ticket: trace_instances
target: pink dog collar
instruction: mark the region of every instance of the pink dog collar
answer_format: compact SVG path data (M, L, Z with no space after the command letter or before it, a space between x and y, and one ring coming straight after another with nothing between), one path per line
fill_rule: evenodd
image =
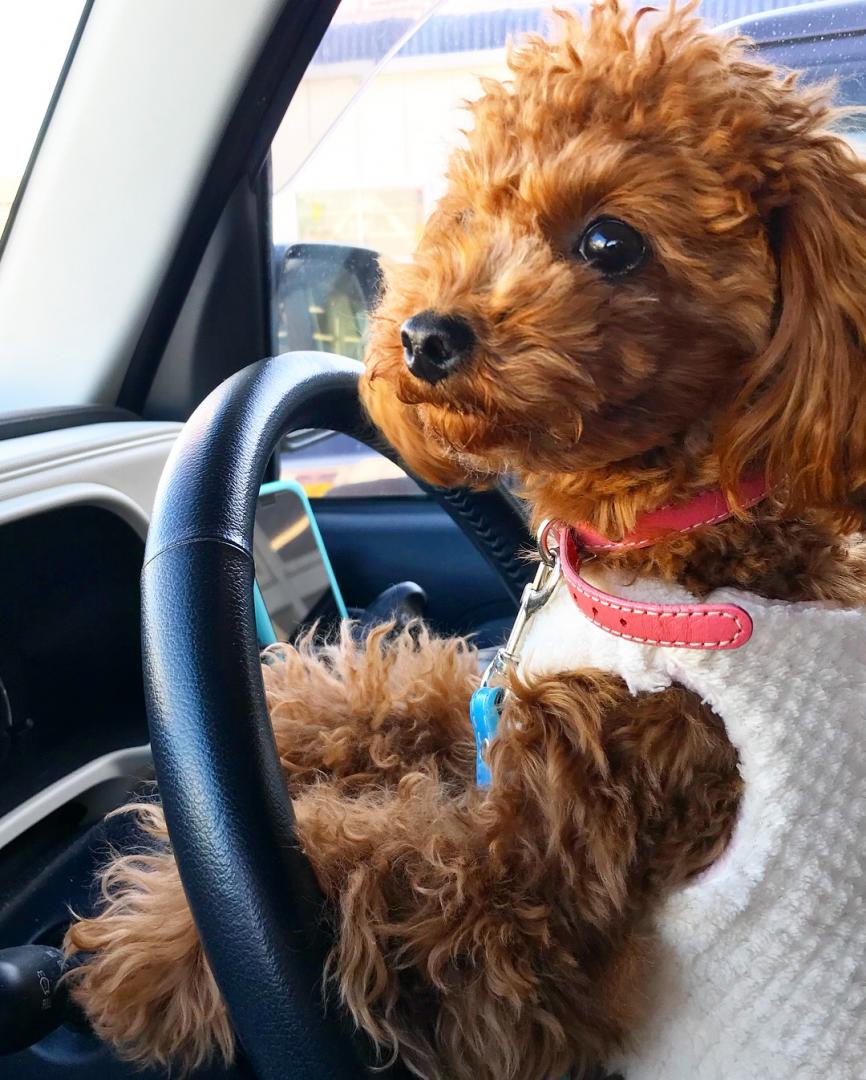
M666 605L632 601L604 592L591 584L580 574L581 560L574 532L566 526L561 529L559 539L559 554L564 582L575 604L591 622L613 635L647 645L717 650L738 648L750 639L753 621L744 609L731 604L713 605L704 604Z
M592 552L620 550L650 546L666 535L687 533L703 526L718 523L732 516L732 511L725 496L720 489L714 488L701 492L688 502L680 505L666 505L639 517L634 529L620 541L611 541L585 523L579 523L572 528L582 550ZM741 482L738 492L738 499L744 509L750 508L767 496L766 478L757 474Z
M605 592L590 584L580 573L583 552L611 551L646 547L670 533L685 533L729 518L732 512L722 492L717 489L704 492L684 505L663 507L640 517L634 530L620 541L610 541L586 525L562 526L559 531L559 557L564 581L575 604L591 622L613 635L644 644L658 646L718 650L738 648L748 641L752 633L752 619L742 607L730 604L689 604L677 605L634 602ZM761 476L744 481L739 493L743 507L753 506L767 494L766 483Z

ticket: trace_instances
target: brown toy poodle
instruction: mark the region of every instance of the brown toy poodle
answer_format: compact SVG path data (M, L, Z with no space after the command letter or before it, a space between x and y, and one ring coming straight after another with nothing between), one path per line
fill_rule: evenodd
M394 269L374 321L362 390L369 413L412 470L435 484L485 484L508 472L519 480L535 521L558 521L563 574L556 593L577 614L560 632L588 661L564 667L544 643L498 671L507 690L497 736L484 751L492 782L479 785L469 703L480 681L472 647L419 631L390 640L384 627L359 646L349 634L324 650L286 647L263 668L277 745L295 804L301 843L330 902L335 942L329 972L359 1027L427 1080L550 1080L624 1062L631 1077L738 1079L750 1075L748 1048L713 1065L659 1049L659 1007L681 1000L663 974L670 945L659 928L672 900L728 868L753 778L729 715L738 663L753 671L767 620L802 608L852 616L866 601L866 556L858 541L866 498L866 177L845 141L831 132L828 93L764 66L743 43L705 31L689 5L660 14L628 13L617 0L599 0L583 20L562 14L558 41L529 38L510 53L511 83L485 82L468 141L450 160L447 191L428 222L411 265ZM159 808L141 810L154 854L116 858L103 873L104 908L71 926L67 947L93 954L76 975L76 995L98 1033L131 1060L188 1066L235 1052L232 1029L184 897ZM811 1035L802 1010L798 1055L778 1043L775 1055L754 1051L763 1076L855 1076L817 1067L827 1038L861 1045L842 1004ZM656 639L645 632L667 620L736 618L739 611L753 641ZM767 732L776 718L756 681L749 692ZM792 844L780 836L760 865L768 876ZM832 973L836 986L864 985L855 964ZM863 912L862 874L851 872L850 909ZM730 1023L719 1008L707 1008L700 1024ZM606 640L622 652L600 667ZM834 911L837 937L846 933L845 911ZM693 517L707 499L724 511ZM666 527L646 532L660 506ZM581 547L596 556L581 577ZM791 985L808 969L794 957ZM719 1035L691 1031L703 1047Z

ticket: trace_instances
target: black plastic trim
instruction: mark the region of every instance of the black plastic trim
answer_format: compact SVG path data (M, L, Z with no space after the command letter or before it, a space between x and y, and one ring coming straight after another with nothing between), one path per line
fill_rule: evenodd
M283 8L265 42L214 153L199 193L134 350L116 404L137 412L142 410L152 378L203 254L221 214L236 186L245 178L253 184L284 113L337 8L339 0L290 0Z
M128 410L112 406L93 405L95 406L62 406L54 408L38 410L23 410L0 415L0 441L41 433L100 423L135 421L141 419L138 415Z
M276 355L275 321L273 312L275 288L275 266L273 242L272 211L272 162L269 148L258 174L257 214L258 237L260 249L260 271L264 285L262 292L262 317L264 330L268 344L267 355Z
M263 234L262 209L270 200L267 172L263 169L252 185L244 178L233 190L202 256L180 313L169 336L152 379L142 411L144 419L187 420L200 401L222 381L250 363L272 354L269 312L270 290L264 251L271 238Z

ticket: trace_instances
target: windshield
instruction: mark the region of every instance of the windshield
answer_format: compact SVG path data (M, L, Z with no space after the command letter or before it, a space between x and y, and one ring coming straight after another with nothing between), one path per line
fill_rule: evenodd
M0 0L0 165L0 235L4 232L11 208L15 199L84 8L83 0Z

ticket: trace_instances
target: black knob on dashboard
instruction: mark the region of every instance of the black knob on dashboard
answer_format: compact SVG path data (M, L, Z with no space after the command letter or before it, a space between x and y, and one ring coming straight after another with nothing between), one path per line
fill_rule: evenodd
M401 624L423 616L427 606L427 596L422 586L410 581L406 581L391 586L380 594L365 610L364 620L372 626L395 618Z
M0 1055L13 1053L32 1045L65 1021L69 1000L65 984L58 985L66 965L63 954L59 949L41 945L28 945L0 950Z

